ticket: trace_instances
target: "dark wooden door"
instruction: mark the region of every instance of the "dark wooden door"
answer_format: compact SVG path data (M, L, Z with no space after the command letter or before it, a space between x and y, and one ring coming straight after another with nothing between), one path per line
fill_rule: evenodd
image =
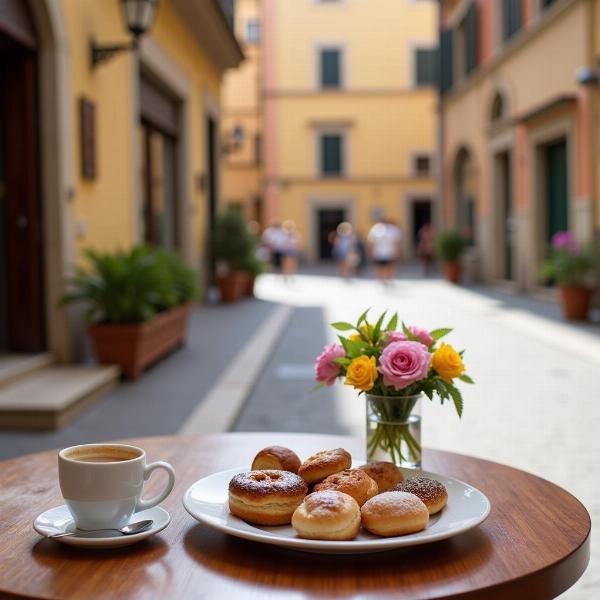
M43 312L44 300L42 256L42 227L38 180L37 91L36 53L5 38L0 43L0 111L1 130L3 187L3 226L2 237L5 260L5 304L4 313L6 335L5 348L12 351L35 352L45 349L44 321Z
M546 146L546 206L547 216L546 241L550 243L554 234L563 231L567 231L569 226L568 211L568 184L567 151L566 140L562 139Z
M501 203L502 217L501 222L503 242L503 257L504 261L503 268L503 275L504 279L511 280L513 276L513 235L512 226L513 222L512 211L512 164L510 152L505 152L499 156L499 160L501 183Z
M217 139L218 125L215 119L207 115L205 124L206 130L206 135L205 144L207 160L207 178L206 176L207 192L208 230L206 252L208 263L208 267L209 281L213 281L215 273L215 261L213 255L211 246L212 242L212 233L214 229L217 214L218 194L218 152Z
M345 211L342 209L322 209L318 211L317 237L319 246L319 258L322 260L327 260L332 258L332 238L337 226L345 220Z
M412 207L413 214L412 215L412 240L413 248L416 248L418 244L418 234L421 228L425 225L431 223L431 201L427 200L418 200L413 202Z

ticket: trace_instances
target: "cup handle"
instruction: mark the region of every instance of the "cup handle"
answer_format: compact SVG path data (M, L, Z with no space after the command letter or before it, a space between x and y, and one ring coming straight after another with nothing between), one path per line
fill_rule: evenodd
M175 478L174 469L169 463L161 461L157 461L146 466L144 470L144 481L148 480L155 469L164 469L168 475L168 482L163 491L148 500L144 500L140 497L135 508L135 512L137 512L151 508L157 505L165 499L171 492L174 486Z

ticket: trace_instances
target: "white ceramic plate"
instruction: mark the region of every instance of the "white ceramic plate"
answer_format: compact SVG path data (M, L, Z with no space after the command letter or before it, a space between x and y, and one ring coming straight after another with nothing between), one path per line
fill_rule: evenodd
M159 506L132 514L131 522L149 519L153 520L152 526L147 530L127 536L118 533L104 532L93 535L87 534L83 537L69 536L55 539L56 542L75 546L91 548L114 548L134 544L153 535L166 528L171 518L168 512ZM34 520L33 527L40 535L47 537L52 534L76 531L75 525L72 516L65 504L45 511Z
M326 541L300 539L291 526L279 526L275 527L252 525L230 514L228 508L228 483L236 473L250 470L245 468L237 468L215 473L194 483L186 492L183 499L184 507L195 519L219 530L234 536L302 551L322 553L369 553L428 543L452 537L475 527L485 520L490 511L490 503L486 496L474 487L455 479L424 471L402 469L405 478L420 475L436 479L446 486L449 498L447 506L437 515L432 516L426 529L420 533L388 538L384 538L373 535L362 529L353 541ZM356 461L356 465L365 464Z

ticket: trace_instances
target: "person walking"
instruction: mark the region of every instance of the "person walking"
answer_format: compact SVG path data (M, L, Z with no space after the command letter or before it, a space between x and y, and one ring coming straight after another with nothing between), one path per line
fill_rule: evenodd
M264 231L261 238L261 242L264 248L268 250L270 257L272 267L275 272L280 272L282 268L284 250L286 245L287 235L281 224L276 221L269 225Z
M430 222L426 222L417 232L417 255L422 264L424 277L428 277L432 269L434 257L434 242L435 232Z
M300 237L295 222L292 220L286 220L282 227L285 235L282 247L282 271L286 279L294 276L297 272L300 247Z
M357 237L351 224L347 222L342 222L337 226L333 242L332 254L336 262L338 273L343 279L349 279L355 272L361 257L358 252Z
M393 223L382 217L370 230L368 236L368 240L371 257L375 265L375 272L376 278L385 284L393 279L396 263L399 258L400 250L401 233L399 228Z

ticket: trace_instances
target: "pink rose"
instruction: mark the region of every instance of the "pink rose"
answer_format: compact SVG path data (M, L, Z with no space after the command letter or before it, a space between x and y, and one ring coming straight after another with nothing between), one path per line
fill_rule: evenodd
M380 358L378 370L383 376L383 381L386 386L392 386L397 391L403 389L427 376L431 359L431 356L427 349L422 343L414 341L400 341L389 344L383 351Z
M402 341L406 341L407 339L406 335L400 331L387 331L384 335L384 343L386 346L393 342Z
M343 358L345 354L344 348L339 344L335 343L324 347L323 351L317 358L315 364L315 378L317 382L324 383L329 386L332 385L340 374L340 365L333 361L337 358Z
M428 347L432 345L434 341L433 337L429 333L429 332L425 330L415 326L410 326L408 329L417 339L419 341Z

